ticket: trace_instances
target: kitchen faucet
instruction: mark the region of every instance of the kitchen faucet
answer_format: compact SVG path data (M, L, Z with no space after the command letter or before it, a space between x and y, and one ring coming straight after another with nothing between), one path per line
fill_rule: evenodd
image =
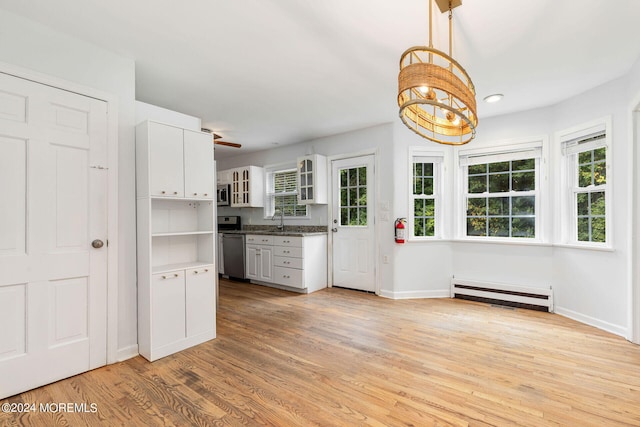
M284 229L284 217L283 210L279 209L277 209L272 217L272 221L275 220L277 215L279 214L280 216L280 224L276 226L279 231L283 231Z

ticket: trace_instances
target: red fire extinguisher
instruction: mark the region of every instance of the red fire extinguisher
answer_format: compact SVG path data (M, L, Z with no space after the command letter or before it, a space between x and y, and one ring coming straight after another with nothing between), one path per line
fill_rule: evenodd
M394 225L395 233L395 242L400 244L404 244L405 243L406 235L406 229L405 225L406 223L406 219L404 218L397 218L395 221Z

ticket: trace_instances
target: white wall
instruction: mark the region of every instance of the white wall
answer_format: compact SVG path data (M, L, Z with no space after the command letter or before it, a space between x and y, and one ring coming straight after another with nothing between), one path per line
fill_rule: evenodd
M630 284L631 234L629 229L632 204L629 199L632 174L627 161L632 154L633 143L629 136L629 112L628 107L631 95L628 91L626 78L620 78L559 104L552 109L554 130L566 129L608 115L612 116L612 133L613 169L609 174L613 180L612 197L613 219L612 223L613 233L613 251L595 251L556 247L553 252L554 280L554 294L558 312L615 333L626 336L628 331L628 316L629 310L627 301Z
M119 177L118 181L119 205L117 238L119 247L118 298L118 348L121 354L135 352L137 342L136 309L135 184L134 128L135 114L135 65L133 60L121 57L78 39L56 32L45 26L0 9L0 61L116 95L118 99L118 147Z

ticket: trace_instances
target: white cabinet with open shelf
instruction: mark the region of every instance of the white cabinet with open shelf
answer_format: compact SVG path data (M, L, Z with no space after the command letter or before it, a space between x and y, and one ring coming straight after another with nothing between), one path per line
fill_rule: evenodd
M215 180L211 137L204 138L197 132L151 122L146 122L138 126L136 138L138 199L137 205L138 269L138 337L140 354L152 361L216 337L215 318L216 238L214 190Z

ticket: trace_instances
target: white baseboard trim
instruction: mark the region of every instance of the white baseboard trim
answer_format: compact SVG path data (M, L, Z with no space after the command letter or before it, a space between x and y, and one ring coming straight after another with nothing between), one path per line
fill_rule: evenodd
M556 305L554 309L555 313L574 320L620 336L626 339L628 335L628 332L626 327L613 324L588 316Z
M398 291L398 292L386 290L381 290L379 296L392 299L411 299L434 298L450 298L450 289L444 289L442 290L431 290L409 291Z
M138 345L136 344L123 348L117 350L117 362L121 362L139 355Z

